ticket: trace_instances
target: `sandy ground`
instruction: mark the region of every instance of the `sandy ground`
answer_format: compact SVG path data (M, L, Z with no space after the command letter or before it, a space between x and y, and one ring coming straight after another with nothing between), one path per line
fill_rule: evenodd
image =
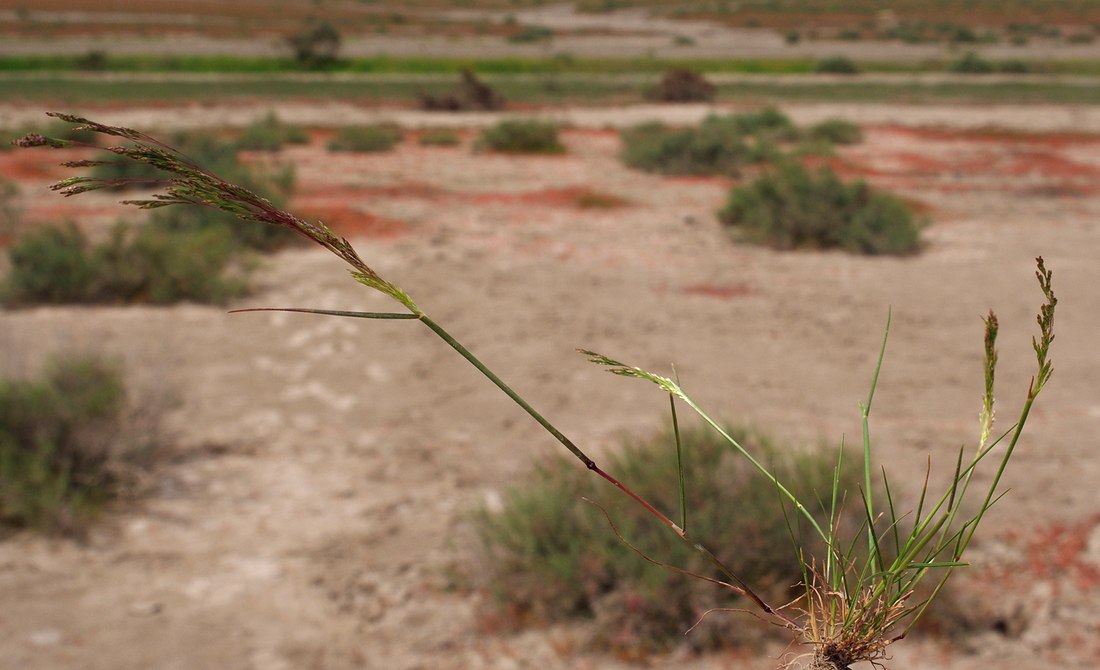
M503 11L465 10L409 12L442 19L546 27L556 32L555 38L531 43L512 43L498 36L472 35L345 34L340 53L346 57L388 56L424 56L469 58L570 56L616 58L717 58L812 59L841 55L861 60L921 61L928 60L952 60L969 50L994 59L1096 59L1100 53L1100 42L1073 44L1061 39L1034 39L1024 47L1007 43L954 45L947 43L912 44L899 41L806 39L796 44L787 44L781 31L763 28L737 28L699 20L674 20L650 16L643 10L632 9L596 14L578 13L570 4L507 10ZM167 14L90 11L36 11L30 13L36 21L98 28L101 34L83 35L60 34L50 39L11 37L0 44L0 54L84 54L94 50L114 54L281 56L289 54L284 42L274 36L256 36L250 33L264 22L253 24L234 17L218 17L219 26L233 22L241 35L233 38L214 38L193 32L199 25L208 24L212 17L181 10ZM166 40L141 24L150 22L173 26L177 32ZM21 20L17 11L0 9L0 20L18 25Z
M859 436L858 401L865 395L888 309L894 322L872 422L882 464L913 486L929 455L941 480L958 446L975 439L980 388L981 315L992 306L1001 318L1000 418L1014 417L1032 372L1030 341L1040 297L1032 276L1034 256L1045 255L1060 298L1054 377L1005 481L1014 490L993 512L977 555L991 561L973 580L990 625L962 648L927 640L897 644L895 668L1092 668L1100 661L1100 539L1096 434L1100 434L1099 284L1100 140L1076 132L1100 130L1100 113L1090 108L898 108L817 106L787 108L800 122L839 113L868 124L866 143L844 150L836 166L923 203L931 219L925 252L910 258L859 258L837 253L781 253L731 242L714 217L730 183L726 180L666 178L630 171L617 162L618 136L599 125L648 114L650 109L561 111L582 126L566 133L567 156L522 158L473 153L463 148L425 148L408 141L392 155L329 155L317 143L280 154L298 168L298 211L325 218L353 238L365 259L403 288L581 445L598 456L663 425L665 399L646 385L605 375L571 352L580 345L658 370L674 361L685 385L706 408L799 443ZM0 361L5 371L28 371L57 350L101 350L124 358L141 393L172 389L169 454L143 500L113 509L83 543L22 533L0 543L0 664L10 668L167 669L627 668L618 659L580 650L584 628L562 627L510 635L485 629L477 596L452 587L452 571L478 569L464 535L464 514L515 481L557 445L485 380L415 322L370 322L281 314L227 316L221 308L188 305L169 308L45 308L0 312ZM255 295L232 305L384 310L386 300L359 287L322 250L283 251L263 265ZM89 226L113 221L112 198L59 201L31 194L24 200L30 219L87 214ZM32 194L55 175L56 154L0 154L0 166ZM763 654L654 658L651 668L767 668L783 650ZM568 195L586 188L621 196L631 204L609 210L579 210ZM155 109L160 124L193 125L203 109ZM993 126L1062 132L1047 136L919 128ZM101 120L134 124L155 110L114 110ZM259 109L204 110L219 123ZM302 123L305 107L290 105L279 114ZM349 123L332 106L307 113ZM676 108L675 114L702 114L703 108ZM4 106L4 119L24 113Z

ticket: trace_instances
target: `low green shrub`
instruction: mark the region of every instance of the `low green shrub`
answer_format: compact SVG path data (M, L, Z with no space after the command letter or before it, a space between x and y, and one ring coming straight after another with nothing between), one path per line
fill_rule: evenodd
M0 240L9 237L17 230L22 213L21 208L17 203L20 190L14 182L6 180L0 177Z
M850 58L843 56L833 56L819 60L815 65L813 72L827 74L858 74L860 70L859 66Z
M565 146L560 142L557 126L553 123L536 120L504 120L482 131L476 144L478 148L507 153L558 154L566 152Z
M274 152L280 150L284 144L305 144L309 142L309 134L300 127L283 123L273 111L248 125L235 144L238 149Z
M461 142L461 136L454 130L446 128L433 128L424 130L419 136L418 143L425 146L458 146Z
M810 127L806 133L808 139L825 141L832 144L839 144L843 145L860 143L863 139L862 131L858 125L842 119L827 119Z
M339 129L335 138L329 142L327 146L330 151L363 152L384 152L392 150L404 137L401 128L393 124L375 124L363 126L346 126Z
M704 132L695 128L674 129L659 122L649 122L622 130L620 134L622 143L621 158L627 166L648 172L675 175L697 175L714 174L737 175L748 160L749 149L739 133L719 132Z
M133 227L118 225L106 241L94 246L74 224L41 228L18 237L8 249L10 271L0 285L0 300L9 305L92 303L130 304L135 303L166 304L187 301L219 304L244 293L247 286L244 279L247 269L238 244L227 229L215 227L186 230L172 230L153 225Z
M854 253L899 255L915 252L919 247L920 226L906 204L898 198L875 191L862 180L845 183L830 169L823 166L815 174L798 163L788 161L773 170L763 173L748 185L736 187L731 191L727 205L718 214L721 221L732 228L744 239L782 249L805 248L838 248Z
M516 623L595 617L601 640L620 647L662 649L684 639L685 622L695 622L704 611L714 607L744 607L736 595L679 573L656 569L615 535L603 514L580 498L600 501L624 538L653 559L706 576L722 578L696 551L672 537L641 508L611 493L581 468L563 458L546 463L505 494L500 511L482 511L474 518L483 551L479 565L496 605L505 609ZM742 577L782 603L792 599L802 573L777 488L711 430L682 430L689 529L694 535L718 541L708 548ZM676 455L672 436L667 433L632 444L609 458L609 466L641 496L665 511L678 509ZM832 483L835 454L782 449L761 433L736 428L731 433L761 461L773 465L804 499L827 499ZM713 615L690 637L690 643L704 648L747 641L740 619ZM842 472L842 484L857 489L860 476L854 466Z
M543 26L532 25L526 26L517 32L508 36L507 41L514 43L534 43L552 40L555 32L551 29Z
M621 132L622 146L621 158L626 165L649 172L677 175L737 175L744 166L772 161L782 155L775 142L792 140L798 137L798 130L784 114L774 109L766 109L761 111L731 115L710 115L698 127L675 129L656 122L647 123L625 129Z
M973 51L969 51L961 57L951 62L948 66L948 71L953 73L966 74L989 74L996 71L996 67L994 63L983 58Z
M93 516L102 503L120 494L127 478L127 468L147 459L155 438L152 432L139 439L125 430L127 402L121 368L96 357L73 357L54 360L39 378L22 380L0 379L0 525L72 531Z

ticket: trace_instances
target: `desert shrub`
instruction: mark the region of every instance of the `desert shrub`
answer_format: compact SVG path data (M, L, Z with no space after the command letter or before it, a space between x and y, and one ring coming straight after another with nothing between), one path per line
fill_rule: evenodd
M329 142L327 146L330 151L361 152L384 152L392 150L394 146L402 140L403 134L401 128L393 124L373 124L362 126L346 126L339 129L335 138Z
M860 72L860 68L854 61L844 56L834 56L820 59L815 65L814 72L818 73L835 74L856 74Z
M717 88L700 73L686 68L673 68L665 71L661 79L657 85L646 92L646 97L652 100L677 103L682 102L703 102L713 100Z
M295 144L304 144L309 142L309 135L301 128L297 126L284 124L273 111L248 125L235 144L238 149L265 151L279 151L285 143Z
M552 29L542 26L526 26L517 32L507 37L507 41L514 43L530 43L541 42L550 40L554 37L554 33Z
M855 253L900 255L916 251L919 246L919 225L906 204L898 198L875 191L862 180L845 183L830 169L823 166L815 173L795 162L784 162L777 169L763 173L748 185L734 188L724 209L719 212L719 219L739 233L744 239L782 249L805 248L838 248Z
M1010 59L998 62L997 66L999 72L1010 74L1025 74L1033 71L1032 65L1026 61L1018 59Z
M986 74L993 73L996 69L995 64L981 57L973 51L969 51L959 58L951 62L948 66L948 70L953 73L968 74Z
M329 22L323 21L309 20L298 31L291 35L285 37L285 43L290 49L296 62L301 66L307 68L321 68L331 65L336 62L341 44L342 38L338 30Z
M434 128L423 131L418 140L419 144L427 146L456 146L461 143L461 139L459 135L455 130L446 128Z
M559 154L565 152L565 147L560 141L557 127L554 123L535 120L503 120L492 126L486 128L481 132L476 147L507 153Z
M622 141L621 158L626 165L640 170L662 174L687 175L719 174L736 175L748 161L749 148L739 133L722 132L712 128L708 133L696 128L675 129L658 122L650 122L622 130L620 134Z
M807 131L807 137L812 140L820 140L835 144L857 144L863 140L863 135L859 126L846 120L838 119L828 119L810 127Z
M787 141L798 139L799 133L797 128L789 117L774 107L769 107L758 111L740 113L728 116L721 116L713 115L704 120L703 127L710 125L717 127L728 124L734 129L744 135L752 135L764 137L774 140Z
M17 201L20 191L16 184L0 177L0 240L12 235L17 229L22 213Z
M65 226L43 227L19 237L8 249L10 270L0 286L0 297L8 305L87 303L138 303L169 304L184 301L222 303L245 292L244 269L239 246L230 232L222 228L175 230L153 225L135 227L118 225L106 241L94 246L74 224Z
M774 109L766 109L761 111L731 115L710 115L697 127L674 129L659 123L647 123L625 129L621 133L623 147L621 157L626 165L646 171L665 174L700 175L716 174L737 175L745 165L775 160L781 153L774 142L795 139L799 132L785 115Z
M572 463L560 458L543 465L505 495L500 512L480 511L475 520L489 574L484 575L496 603L510 612L516 621L596 618L601 637L617 645L667 647L682 639L686 624L711 607L740 606L735 595L679 573L657 569L618 539L599 510L580 499L600 500L624 538L654 559L704 575L721 578L699 554L673 538L643 510L622 497L607 494L607 488ZM693 534L720 542L708 548L742 577L784 603L794 596L788 589L801 579L801 569L776 488L714 432L700 429L682 432L689 525ZM676 455L670 433L633 443L609 458L610 469L632 483L634 491L663 510L677 510ZM761 433L737 428L731 433L762 461L773 465L807 499L826 499L832 483L835 455L818 451L804 452L781 448ZM691 643L703 647L745 640L737 619L713 616L691 636ZM854 489L858 484L858 472L848 469L841 480Z
M7 304L81 302L95 273L87 239L75 225L45 227L21 236L8 249L10 271L0 288L0 295Z
M461 73L460 82L452 92L441 96L435 96L427 94L420 94L420 108L426 111L464 111L468 110L491 111L501 109L505 103L504 99L493 89L478 78L470 69L464 68Z
M155 438L152 431L141 438L126 434L126 392L120 367L93 356L55 359L38 379L0 379L0 523L10 526L35 527L50 530L77 530L104 502L119 494L127 479L127 465L133 466L147 459Z

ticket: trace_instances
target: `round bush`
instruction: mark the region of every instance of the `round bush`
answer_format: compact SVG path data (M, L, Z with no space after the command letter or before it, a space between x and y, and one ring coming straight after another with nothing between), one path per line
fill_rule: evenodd
M565 153L565 148L559 140L557 126L552 123L535 120L505 120L483 130L477 143L478 147L506 153L539 153L550 154Z
M831 169L823 166L814 174L798 163L786 162L776 169L762 174L750 184L732 189L727 205L719 213L719 219L747 240L782 249L807 248L839 248L854 253L899 255L915 252L919 247L919 226L905 203L896 197L874 191L862 180L845 184Z
M474 520L484 547L479 569L498 603L514 622L595 618L598 639L628 651L656 651L684 640L683 633L708 608L744 606L743 598L712 584L654 566L617 538L599 509L580 500L585 497L604 505L622 536L653 559L707 576L719 577L713 566L644 511L572 460L561 458L542 466L506 494L500 512L481 511ZM786 602L803 575L790 536L796 513L782 504L775 487L713 430L701 428L682 432L689 529L697 537L713 542L709 549L769 599ZM608 469L640 495L672 515L678 507L676 454L672 434L665 432L632 444L609 458ZM802 499L825 499L831 489L836 454L782 448L761 434L743 428L730 431L739 442L772 468ZM695 648L749 642L743 621L735 617L712 615L687 640ZM841 471L841 487L858 487L859 474L854 465Z

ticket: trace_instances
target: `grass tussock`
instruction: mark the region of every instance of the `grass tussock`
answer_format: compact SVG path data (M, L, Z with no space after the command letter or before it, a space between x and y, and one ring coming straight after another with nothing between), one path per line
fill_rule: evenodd
M918 251L921 225L904 201L888 194L877 192L862 180L845 183L831 169L823 166L815 172L795 162L785 162L775 169L764 172L749 184L732 188L727 204L717 215L739 238L781 249L815 248L820 249L838 248L853 253L902 255Z
M134 486L136 473L148 466L157 445L156 416L134 411L128 400L120 367L97 357L70 357L53 360L39 377L30 379L0 379L0 524L10 527L30 527L51 531L77 532L107 501L118 497Z
M506 494L500 512L481 511L475 519L483 550L478 567L498 607L516 622L594 619L599 630L598 640L630 653L662 650L683 640L683 632L709 608L742 606L736 594L678 572L659 570L616 536L602 512L581 498L601 501L621 535L645 554L664 563L715 578L721 577L699 553L672 537L641 508L608 493L600 482L562 458L541 466ZM775 485L763 478L717 434L700 429L682 433L690 532L713 542L709 547L721 560L780 602L793 598L791 587L801 580L801 569ZM673 435L669 432L627 445L609 460L610 467L658 509L673 510L678 506L676 480L677 466ZM826 494L832 484L835 455L813 451L804 453L781 447L760 433L736 428L731 432L762 460L772 465L805 500ZM713 647L748 640L739 617L709 616L687 641L695 647ZM858 486L858 470L852 466L843 475L848 486Z

